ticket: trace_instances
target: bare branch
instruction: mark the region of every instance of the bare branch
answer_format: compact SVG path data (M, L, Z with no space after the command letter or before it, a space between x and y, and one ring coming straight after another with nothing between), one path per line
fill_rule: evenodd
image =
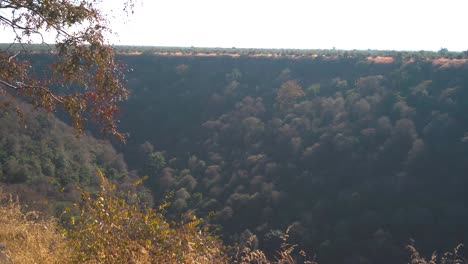
M10 83L0 79L0 84L2 84L8 88L16 90L27 89L40 90L44 92L52 98L57 102L59 103L63 103L64 101L53 93L49 88L43 86L39 86L29 85L19 82L17 82L17 85L14 85Z
M11 27L16 29L25 30L36 31L35 29L28 27L19 25L11 20L10 20L3 16L0 16L0 20L2 21Z
M17 90L19 88L5 81L1 80L0 79L0 83L7 87L8 88Z
M18 51L16 54L8 58L8 63L11 63L12 58L13 59L21 53L21 51Z

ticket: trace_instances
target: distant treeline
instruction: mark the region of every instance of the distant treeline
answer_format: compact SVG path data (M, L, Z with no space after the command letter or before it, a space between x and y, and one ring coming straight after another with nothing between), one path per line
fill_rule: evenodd
M387 50L344 50L332 48L333 49L271 49L249 48L238 48L234 47L228 48L214 47L172 47L116 45L114 48L117 54L147 55L186 56L198 55L223 56L251 56L260 55L276 57L293 57L297 58L312 57L342 58L343 57L356 57L360 58L367 57L392 57L396 59L424 58L429 59L445 58L452 59L463 59L468 58L468 51L450 51L446 48L442 48L438 51L409 51ZM0 50L4 51L7 50L12 52L23 51L27 51L33 53L48 53L56 51L55 46L47 44L31 44L27 45L17 44L0 44Z

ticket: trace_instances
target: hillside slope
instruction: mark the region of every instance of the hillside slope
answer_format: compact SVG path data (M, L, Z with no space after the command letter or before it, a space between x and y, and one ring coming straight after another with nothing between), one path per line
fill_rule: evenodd
M100 168L114 181L119 183L120 187L134 189L131 183L137 175L129 176L127 166L122 155L117 153L110 143L85 135L79 137L76 131L52 115L34 109L30 105L2 97L0 101L0 159L0 187L4 192L16 194L31 207L43 210L49 210L53 213L60 214L63 207L73 201L80 199L80 195L77 189L78 186L89 190L98 189L99 183L96 173L96 168ZM147 193L146 201L151 200ZM5 107L5 103L10 104L9 107Z
M213 222L220 224L227 241L237 240L247 229L259 235L259 245L267 250L276 246L284 229L292 224L291 235L297 242L316 252L320 263L404 263L406 256L403 247L411 237L423 248L444 250L468 237L468 215L466 186L468 165L468 65L462 61L427 56L420 53L407 54L402 58L393 53L393 60L371 59L365 53L350 57L343 54L331 59L321 56L315 58L204 56L157 56L144 53L140 55L122 55L122 59L133 71L128 74L132 97L122 108L122 129L130 133L129 145L122 147L131 166L150 176L148 184L158 198L170 192L174 193L172 214L176 215L186 210L193 210L202 215L215 211Z

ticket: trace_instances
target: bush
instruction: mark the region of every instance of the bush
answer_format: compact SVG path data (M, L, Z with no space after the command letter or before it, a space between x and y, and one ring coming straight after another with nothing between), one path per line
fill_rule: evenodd
M169 224L158 210L142 207L138 201L129 203L129 194L120 193L116 191L115 186L111 185L99 170L98 174L101 179L101 190L95 194L83 193L83 201L81 205L77 205L77 215L70 216L71 227L66 233L75 252L74 262L84 263L226 263L222 243L216 238L208 234L208 230L199 228L201 220L191 215L186 216L186 223Z

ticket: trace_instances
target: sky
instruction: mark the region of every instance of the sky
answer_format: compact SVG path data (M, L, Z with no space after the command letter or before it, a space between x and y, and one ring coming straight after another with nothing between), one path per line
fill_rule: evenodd
M461 51L468 50L468 36L467 31L468 17L465 13L468 8L468 1L464 0L331 0L201 0L137 0L134 14L127 17L121 12L122 0L104 0L103 8L109 15L111 28L119 35L110 37L111 44L119 45L222 47L250 48L343 49L350 50L354 49L401 50L439 50L444 47L451 51ZM0 42L9 42L8 34L1 32Z

